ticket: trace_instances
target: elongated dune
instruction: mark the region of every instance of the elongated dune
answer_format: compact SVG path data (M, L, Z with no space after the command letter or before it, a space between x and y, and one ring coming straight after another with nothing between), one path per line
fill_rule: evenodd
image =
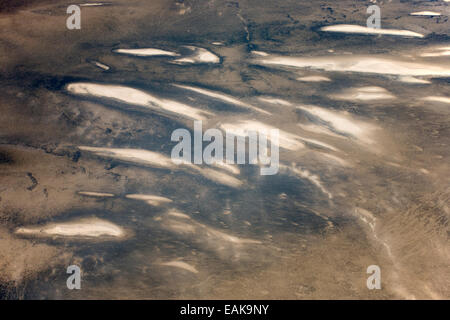
M151 110L160 113L171 116L178 116L192 120L203 120L212 115L212 113L198 109L176 101L160 98L138 89L120 85L80 82L75 83L71 83L66 86L66 90L72 94L81 96L112 100L129 105L143 107L143 109Z
M192 46L184 46L184 48L189 49L191 53L183 57L173 60L172 63L177 64L216 64L220 63L220 59L217 55L206 49L198 47Z
M187 271L196 274L198 273L198 270L193 266L183 261L177 260L173 261L172 261L160 263L160 265L164 266L173 267Z
M336 72L349 72L386 75L409 76L450 77L450 66L447 64L412 62L403 60L388 58L381 55L337 55L335 56L305 57L281 56L272 56L258 59L254 62L261 65L287 67L300 68L310 68Z
M421 11L417 12L413 12L409 14L412 16L440 16L441 14L442 13L431 11Z
M317 126L322 127L336 134L346 137L350 137L358 141L370 144L374 143L372 136L373 132L378 128L375 126L353 118L349 113L329 110L318 106L298 106L299 111L306 112L310 121Z
M107 197L114 197L114 194L110 193L101 192L85 191L79 191L78 194L83 196L94 197L98 197L102 198Z
M156 152L140 149L116 148L107 148L83 146L79 146L78 148L83 151L90 152L98 156L117 159L127 163L165 169L178 170L184 170L192 174L199 174L213 182L235 188L239 188L243 183L239 179L219 171L208 168L203 168L193 164L184 162L179 164L175 164L172 159L162 154Z
M164 204L170 203L173 201L170 199L165 197L153 195L141 194L127 194L125 197L129 199L140 200L138 201L143 201L150 205L157 206Z
M69 222L57 223L51 223L43 226L33 227L23 227L16 229L15 234L26 236L47 237L59 237L82 238L121 238L125 237L126 233L124 229L108 221L96 218L89 218L87 219L82 219Z
M242 137L248 137L251 132L255 133L264 134L268 140L271 140L270 130L278 130L279 134L279 146L285 149L295 151L293 150L298 150L304 147L304 145L300 137L296 135L279 129L275 127L258 121L250 120L244 120L234 123L224 123L219 126L227 133Z
M422 34L408 30L394 29L370 28L365 26L353 25L341 24L343 25L334 25L323 27L319 30L326 32L331 32L357 34L383 35L387 35L409 37L414 37L423 38L424 36Z
M225 94L215 91L205 89L191 86L176 84L174 84L174 86L180 88L191 91L210 97L214 99L220 100L226 103L232 104L241 107L253 110L263 114L270 115L271 113L267 111L247 103L245 103L235 98Z
M152 48L142 48L138 49L116 49L112 51L115 53L141 57L160 56L171 56L169 57L179 56L179 54L175 52L160 49Z
M338 100L361 101L385 100L395 99L395 96L393 95L387 90L383 88L374 86L370 86L366 87L363 87L346 89L341 92L336 94L330 95L330 97Z

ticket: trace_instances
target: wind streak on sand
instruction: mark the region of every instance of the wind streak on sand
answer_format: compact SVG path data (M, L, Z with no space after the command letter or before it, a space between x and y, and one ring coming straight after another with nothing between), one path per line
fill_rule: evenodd
M171 203L172 201L171 199L164 197L154 195L138 194L129 194L125 196L126 198L131 199L143 201L150 205L157 206L164 203Z
M108 221L96 218L90 218L88 219L81 219L76 221L60 223L53 223L45 225L41 227L22 227L17 229L14 233L21 235L26 235L44 237L52 237L56 236L65 237L86 237L90 238L109 237L121 238L125 236L125 231L120 227Z
M324 127L336 134L346 137L352 137L370 144L374 142L370 137L370 133L377 128L376 127L354 119L346 112L338 112L315 106L299 106L297 109L304 113L311 122Z
M339 56L304 57L273 56L255 59L255 63L261 65L293 67L294 68L311 68L335 72L351 72L373 74L408 76L419 76L446 77L450 77L450 66L443 64L437 64L413 62L390 59L380 55L356 55L352 56L344 55Z
M414 12L409 14L412 16L439 16L442 14L438 12L428 11L421 11L419 12Z
M450 46L444 46L446 47L431 48L431 53L430 51L420 54L421 57L437 57L446 56L450 56Z
M203 48L192 46L184 46L184 48L187 48L191 53L185 57L182 57L172 61L172 63L177 64L200 64L204 63L213 64L217 64L220 62L220 58L216 55L211 52L210 51Z
M174 52L159 49L151 48L142 48L138 49L116 49L112 51L115 53L123 54L141 57L156 56L178 56L180 55Z
M438 102L450 104L450 99L449 97L439 96L428 96L421 99L421 100L434 102Z
M129 87L118 85L101 84L81 82L67 84L66 89L69 93L82 96L110 99L123 103L140 106L163 114L181 116L188 119L195 120L204 120L206 116L211 116L212 113L194 108L190 106L171 100L158 98L143 91Z
M189 264L185 262L177 260L173 261L161 263L159 265L166 266L179 268L196 274L198 273L198 270L196 268Z
M327 77L321 76L305 76L303 77L299 77L296 79L297 81L308 82L328 82L332 81Z
M329 199L332 199L333 197L332 193L331 193L323 186L319 176L313 174L308 171L298 167L294 164L290 166L284 165L280 165L280 171L288 173L291 173L297 176L302 179L307 179L325 194L327 195Z
M344 90L341 93L330 95L331 98L339 100L360 101L385 100L397 98L387 90L383 88L374 86L368 86L366 87L352 88Z
M285 149L293 151L298 150L304 147L304 145L301 141L301 137L278 129L274 127L257 121L249 120L245 120L235 123L225 123L220 125L221 129L234 135L242 137L248 137L251 132L264 133L269 141L271 137L268 133L272 130L277 129L279 132L279 146Z
M255 244L261 244L261 241L233 236L198 222L192 219L187 215L183 213L173 212L174 211L167 213L167 216L176 219L181 219L184 221L169 219L164 219L163 224L164 228L165 228L179 234L190 235L194 235L201 242L213 242L221 247L224 242L234 245Z
M264 114L271 115L271 113L264 110L243 102L239 101L239 100L224 94L210 90L184 85L174 84L174 86L180 88L188 90L204 95L208 96L212 98L220 100L230 104L236 105L241 107L251 109Z
M79 191L78 194L80 195L92 197L114 197L114 194L110 193L95 192L87 191Z
M128 163L165 169L176 170L179 168L186 168L192 173L199 173L206 178L217 183L231 187L238 188L242 185L241 181L233 177L219 171L207 168L202 168L190 163L181 163L179 166L172 162L170 158L162 154L151 151L139 149L111 148L90 147L86 146L79 146L79 150L91 152L99 156L117 159Z
M407 30L393 29L384 29L372 28L364 26L354 25L349 25L344 24L340 25L334 25L323 27L319 30L326 32L350 33L359 34L387 35L410 37L417 37L421 38L425 37L422 34Z

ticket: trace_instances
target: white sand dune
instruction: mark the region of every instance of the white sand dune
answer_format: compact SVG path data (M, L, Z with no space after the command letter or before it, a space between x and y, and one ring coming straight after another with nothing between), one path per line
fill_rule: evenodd
M388 35L410 37L416 37L423 38L424 36L419 33L407 30L393 29L382 29L372 28L365 26L353 25L342 24L338 25L334 25L323 27L319 30L326 32L331 32L357 34L381 35Z
M160 196L143 194L128 194L124 197L131 199L143 201L150 205L155 206L159 206L159 205L172 202L172 200L168 198Z
M225 185L230 187L237 188L241 187L244 184L241 180L219 171L207 168L194 167L200 171L198 172L206 178L210 180L219 184Z
M414 12L410 13L410 15L415 16L439 16L442 14L438 12L428 11L421 11L419 12Z
M162 154L146 150L138 149L116 148L105 148L97 147L79 146L79 150L91 152L99 156L112 158L121 160L126 162L135 163L143 165L148 165L153 167L157 167L171 169L175 167L175 166L171 159Z
M190 216L184 213L178 211L172 210L167 213L169 216L185 219L191 219Z
M258 101L259 99L260 101L272 104L286 106L290 106L293 104L288 101L282 99L269 97L258 97Z
M250 132L256 132L261 134L265 134L267 139L270 140L270 130L276 129L279 130L279 146L285 149L295 151L293 150L298 150L304 147L300 137L296 135L280 130L276 127L252 120L243 120L233 123L225 123L220 125L221 129L237 136L244 137L248 137Z
M429 84L432 82L430 81L425 79L415 78L417 77L405 76L401 76L396 78L397 81L405 83L418 84Z
M293 164L289 166L281 164L280 165L280 172L284 173L293 174L297 176L302 179L305 179L309 181L314 185L331 200L333 197L332 193L329 192L323 185L321 181L319 176L313 174L309 171L296 166L297 165Z
M138 49L116 49L112 52L116 53L135 56L141 57L158 56L171 56L169 57L179 56L179 54L175 52L160 49L152 48L142 48Z
M221 247L224 242L234 245L259 244L262 242L261 241L246 238L242 238L234 236L203 224L191 219L187 221L174 220L170 219L163 225L168 229L174 232L181 234L190 235L196 237L202 242L206 241L214 243L217 247ZM178 218L178 217L168 214L169 217ZM180 217L181 219L186 220L184 217Z
M85 3L77 4L81 7L92 7L101 6L110 5L110 3L106 3L98 2L96 3Z
M196 120L204 120L207 116L211 116L212 113L194 108L185 104L170 100L156 97L144 91L125 86L117 85L102 84L81 82L67 84L66 89L69 93L82 96L110 99L130 105L138 106L164 114L180 116L187 119Z
M220 63L220 58L209 50L203 48L192 46L183 46L192 52L189 55L170 61L171 63L178 64L200 64L204 63L211 64L216 64Z
M330 161L341 166L346 167L350 167L351 165L349 162L337 156L327 153L322 152L318 152L314 154L318 155L323 161L325 157L325 159L327 162L331 162Z
M318 147L326 149L333 151L338 151L336 148L328 144L323 142L316 139L312 139L304 137L300 137L301 141L302 141L306 144L309 144Z
M220 169L222 169L231 173L235 175L239 175L240 173L240 169L236 166L238 165L228 164L223 161L215 161L211 164L214 166Z
M185 262L178 260L173 260L175 261L163 262L165 263L160 263L160 265L165 266L174 267L182 269L196 274L198 273L198 270L196 268L189 264Z
M188 163L175 164L169 157L159 153L151 151L139 149L117 148L102 148L98 147L78 146L80 150L94 153L95 155L105 157L117 159L132 164L137 164L145 166L175 170L186 170L193 174L198 173L209 180L213 182L235 188L239 188L243 183L238 179L216 170L201 167Z
M22 227L17 229L14 233L21 235L26 235L44 237L53 237L57 236L64 237L86 237L91 238L110 237L121 238L125 236L125 231L120 227L108 221L96 218L89 218L87 219L82 219L74 221L61 223L51 223L43 226L35 227Z
M437 57L446 56L450 56L450 46L444 46L446 47L442 47L432 48L428 51L421 54L420 56L423 57Z
M224 102L245 108L254 110L261 113L265 114L270 115L271 113L264 110L243 102L235 98L225 94L210 90L190 86L175 84L173 86L198 93Z
M303 130L311 133L320 134L336 137L341 138L345 138L345 136L338 134L330 130L327 126L323 126L314 124L297 124L297 126L301 128Z
M449 97L439 96L426 96L428 97L423 97L422 100L434 102L438 102L450 104L450 99Z
M338 55L334 56L308 57L273 56L256 59L255 63L263 65L278 66L283 66L297 68L310 68L336 72L349 72L373 74L408 76L423 76L446 77L450 77L450 66L445 64L412 62L387 58L381 55L363 56L357 56Z
M268 56L269 54L265 52L259 51L251 51L252 54L260 56Z
M304 82L327 82L331 81L328 77L320 76L303 76L305 77L300 77L296 79L296 80Z
M95 192L87 191L79 191L78 194L80 195L94 197L114 197L114 194L110 193Z
M366 87L352 88L344 90L340 93L330 95L330 97L337 100L360 101L386 100L394 99L397 98L387 90L383 88L374 86L368 86Z
M298 109L303 111L310 115L310 120L317 123L318 125L323 126L334 133L347 137L351 137L369 144L374 143L370 136L375 128L374 126L355 119L352 116L346 112L338 112L315 106L299 106Z
M101 69L106 71L110 69L111 68L107 65L97 61L92 61L93 64L97 67Z

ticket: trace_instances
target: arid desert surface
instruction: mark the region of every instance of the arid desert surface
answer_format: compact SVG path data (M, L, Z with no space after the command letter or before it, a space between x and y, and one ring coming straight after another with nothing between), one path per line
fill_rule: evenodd
M450 299L450 257L449 234L450 199L450 1L355 1L251 0L229 1L117 0L75 3L64 1L0 1L0 299ZM276 175L261 175L259 164L175 164L171 159L173 131L182 127L193 133L194 121L202 121L203 128L235 133L263 129L279 129L279 169ZM67 7L74 4L81 9L81 29L67 29ZM81 267L81 290L69 290L66 282L70 265ZM367 288L368 267L374 265L381 269L381 290ZM367 28L368 6L380 6L381 29Z

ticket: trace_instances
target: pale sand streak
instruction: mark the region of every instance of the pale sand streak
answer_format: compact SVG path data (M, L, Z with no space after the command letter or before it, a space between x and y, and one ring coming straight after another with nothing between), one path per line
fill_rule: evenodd
M98 67L106 71L110 69L110 67L104 64L97 61L92 61L93 64Z
M79 191L78 194L80 195L94 197L114 197L114 194L108 193L95 192L87 191Z
M415 16L439 16L442 14L438 12L428 11L419 11L421 12L416 12L410 13L410 15Z
M382 29L370 28L365 26L353 25L349 25L344 24L340 25L335 25L323 27L319 30L327 32L350 33L361 34L386 35L403 36L410 37L417 37L421 38L425 37L422 34L407 30L391 29Z
M263 65L284 66L298 68L311 68L337 72L354 72L361 73L406 76L425 76L446 77L450 77L450 66L443 64L437 64L413 62L391 59L381 56L350 56L342 55L339 56L303 57L272 56L255 60L255 63Z
M206 116L211 116L212 113L194 108L190 106L171 100L158 98L143 91L129 87L118 85L99 84L95 83L78 82L69 84L66 87L67 91L73 94L83 96L111 99L131 105L135 105L147 108L159 112L171 115L171 114L181 116L188 119L197 120L204 120Z
M212 169L199 167L190 163L184 163L177 165L168 157L159 153L146 150L138 149L114 148L103 148L97 147L79 146L78 148L83 151L91 152L97 155L97 156L108 157L121 160L128 163L137 164L146 166L176 170L177 169L188 169L192 172L199 173L206 178L220 184L235 188L239 188L242 184L240 180L221 172Z
M78 5L82 7L87 7L102 6L108 5L111 3L102 3L98 2L100 3L83 3Z
M221 129L237 136L244 137L248 137L249 133L253 132L261 134L265 134L268 140L270 140L270 130L276 129L279 130L279 146L285 149L295 151L293 150L298 150L304 147L300 137L296 135L286 132L277 128L257 121L249 120L245 120L234 123L225 123L220 125Z
M296 175L301 178L306 179L316 186L321 191L328 196L329 200L333 198L333 196L323 185L319 177L319 176L313 174L307 170L298 167L294 164L290 166L280 164L280 171L283 172L292 173Z
M24 227L18 228L15 232L16 234L25 235L29 235L45 237L61 236L62 237L83 237L98 238L103 236L120 238L125 236L125 231L120 227L108 221L96 218L91 218L87 219L82 219L75 221L60 223L53 223L40 227Z
M254 110L261 113L268 114L266 115L271 115L271 113L246 103L244 103L235 98L229 96L221 93L210 90L184 85L174 84L175 87L181 88L187 90L188 90L220 100L232 104L242 107Z
M178 211L172 210L167 213L167 214L174 217L186 219L190 219L190 216L186 214L180 212Z
M413 83L420 84L429 84L432 82L430 81L425 79L421 79L409 76L401 76L396 78L397 81L405 83L410 83L415 84Z
M259 97L258 100L272 104L287 106L291 106L292 104L289 102L285 100L277 98L265 97Z
M192 46L183 46L186 48L190 50L192 54L190 54L185 57L179 58L172 61L171 62L171 63L178 64L200 64L202 63L217 64L220 62L220 58L216 55L211 52L210 51L203 48Z
M397 98L384 88L372 86L364 87L352 88L344 90L340 93L330 95L331 98L339 100L360 101L384 100L393 99Z
M314 139L307 138L303 137L299 137L301 138L299 139L307 144L315 145L315 146L331 150L332 151L338 151L337 149L330 145L321 141Z
M141 57L158 56L179 56L179 54L171 51L169 51L153 48L142 48L138 49L116 49L112 51L115 53L123 54Z
M296 79L296 80L304 82L327 82L331 81L328 77L320 76L303 76L305 77L300 77Z
M319 107L315 106L301 106L297 108L302 110L318 118L318 121L321 122L321 125L326 127L335 133L345 136L351 136L355 138L370 144L373 143L372 139L370 137L371 132L377 128L372 125L353 119L350 114L346 112L342 112L334 111Z
M170 203L173 201L172 200L165 197L158 196L154 195L138 194L128 194L124 197L131 199L143 201L150 205L157 206L164 203Z
M432 48L432 52L426 52L421 54L420 56L423 57L432 57L449 56L450 54L450 46L448 46L444 47Z
M423 98L422 99L422 100L434 102L440 102L450 104L450 99L449 97L439 96L428 96Z
M198 273L198 270L196 268L189 264L185 262L177 260L173 261L161 263L160 264L160 265L165 266L167 266L179 268L196 274Z
M260 244L262 241L256 240L236 237L215 229L206 225L202 224L191 219L189 219L185 222L174 220L168 220L169 223L165 225L168 229L181 234L188 234L195 235L201 233L205 234L207 239L212 240L219 241L219 245L222 240L235 245L252 244ZM180 218L186 221L186 217L179 217L172 214L167 214L176 218Z

